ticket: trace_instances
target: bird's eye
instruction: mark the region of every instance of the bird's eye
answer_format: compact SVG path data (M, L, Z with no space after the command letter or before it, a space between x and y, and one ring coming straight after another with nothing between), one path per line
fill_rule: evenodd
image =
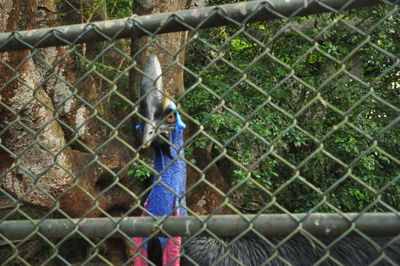
M175 114L171 114L166 118L166 122L169 123L174 123L176 119L176 115Z

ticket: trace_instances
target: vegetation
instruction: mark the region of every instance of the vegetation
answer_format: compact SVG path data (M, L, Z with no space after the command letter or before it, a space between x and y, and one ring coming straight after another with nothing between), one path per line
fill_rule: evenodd
M325 14L294 19L290 21L270 21L238 27L221 27L201 32L187 57L187 65L195 74L186 75L186 86L188 93L184 100L187 113L200 121L214 140L203 137L194 142L200 147L212 146L212 152L217 155L226 149L227 154L236 161L231 178L232 185L241 184L241 189L236 192L237 204L244 210L255 212L282 212L281 207L293 212L322 211L388 211L387 204L395 208L400 205L399 163L400 131L398 124L400 98L398 57L400 50L400 38L398 32L400 19L398 11L392 12L392 7L377 7L347 12L340 16ZM272 199L273 192L278 203L265 209L264 204Z
M55 3L59 6L68 6L73 9L69 12L58 12L58 16L63 17L71 15L80 15L83 21L89 22L99 11L104 14L107 19L114 19L126 17L131 16L133 8L134 1L130 0L86 0L77 2L75 1L71 1L55 0Z

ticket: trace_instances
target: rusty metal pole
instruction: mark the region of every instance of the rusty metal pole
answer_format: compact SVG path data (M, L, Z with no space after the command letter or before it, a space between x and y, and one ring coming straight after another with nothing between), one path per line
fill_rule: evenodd
M241 216L233 215L225 215L210 217L206 216L194 217L160 217L156 218L148 217L102 218L74 219L54 219L30 221L26 220L4 221L0 223L0 234L7 239L16 240L28 238L32 239L44 237L51 239L63 238L67 236L76 237L83 235L89 238L103 238L107 236L116 237L123 233L131 237L136 236L146 237L155 233L159 235L182 236L188 237L198 233L207 235L207 231L221 237L236 236L247 230L251 226L255 232L268 237L286 236L300 227L315 236L324 237L338 237L352 227L371 237L382 236L395 236L400 234L400 217L393 213L366 213L362 214L354 213L339 214L321 213L313 214L289 214L248 215Z
M266 1L254 1L210 7L153 15L142 16L84 24L71 25L37 30L13 32L11 33L0 33L0 51L41 48L50 46L63 45L72 45L80 43L98 41L113 40L122 38L139 37L153 33L164 33L213 27L224 25L235 25L235 21L239 24L281 18L288 18L296 16L302 16L327 12L340 12L347 9L365 7L374 5L383 4L381 0L323 0L315 1L293 0L289 1L281 0L270 0Z

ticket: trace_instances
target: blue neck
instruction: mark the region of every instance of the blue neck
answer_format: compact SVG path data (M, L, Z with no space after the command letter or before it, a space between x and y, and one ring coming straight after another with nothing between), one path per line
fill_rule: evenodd
M175 131L171 134L170 141L174 146L169 146L165 145L164 147L157 146L153 147L153 152L154 168L159 174L154 176L153 184L155 184L151 191L146 203L146 209L152 214L156 216L171 215L187 216L185 197L183 196L186 188L186 164L183 159L184 158L183 143L183 129L177 126Z

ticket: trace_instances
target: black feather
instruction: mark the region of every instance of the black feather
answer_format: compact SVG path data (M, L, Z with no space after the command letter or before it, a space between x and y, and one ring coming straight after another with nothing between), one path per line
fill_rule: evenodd
M318 262L325 257L319 265L337 265L334 259L344 265L367 265L374 262L379 261L376 265L394 265L390 262L400 265L400 240L394 243L386 248L381 253L381 248L391 240L387 238L374 238L373 241L379 246L376 246L369 241L361 237L348 237L344 238L329 248L327 246L335 240L326 238L320 240L326 247L319 245L316 241L312 241L302 236L296 236L287 241L276 249L261 238L243 238L229 244L234 239L230 238L225 238L220 241L213 238L202 237L194 239L185 243L184 254L181 259L181 265L195 265L208 266L214 264L222 266L241 265L236 262L230 257L235 257L241 264L246 266L269 265L275 266L280 265L312 265ZM283 239L275 238L269 241L274 245L278 245ZM385 259L379 260L383 253L386 254L382 257L390 258L391 262ZM188 258L189 257L197 264L193 264ZM265 264L268 259L273 257L269 263ZM230 256L225 256L229 252Z

